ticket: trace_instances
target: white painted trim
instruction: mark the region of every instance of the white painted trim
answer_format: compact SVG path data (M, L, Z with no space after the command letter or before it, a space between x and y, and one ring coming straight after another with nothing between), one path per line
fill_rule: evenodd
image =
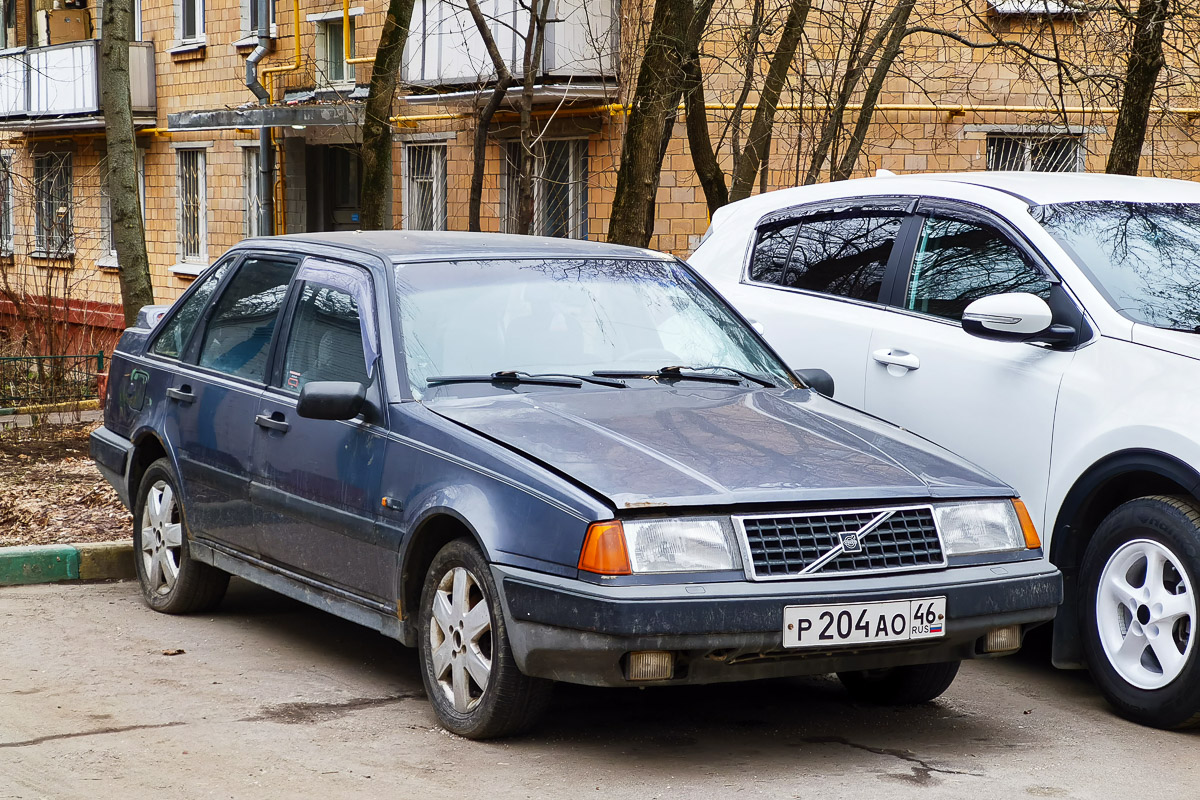
M214 147L215 141L194 141L172 142L169 144L171 150L188 149L209 149Z
M171 55L183 54L198 51L207 47L207 42L205 38L184 41L174 47L170 48L167 52Z
M234 140L233 144L237 147L252 147L257 148L261 145L258 140L246 140L240 139L238 140Z
M343 16L343 11L332 11L330 12L324 12L306 15L306 21L311 22L320 22L340 20ZM365 15L365 11L364 7L354 7L349 10L349 16L353 17Z
M174 274L183 277L197 277L207 269L209 265L202 263L179 262L169 267L169 271Z

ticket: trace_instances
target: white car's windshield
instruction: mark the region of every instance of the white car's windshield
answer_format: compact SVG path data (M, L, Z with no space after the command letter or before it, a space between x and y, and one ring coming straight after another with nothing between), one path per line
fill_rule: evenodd
M1200 327L1200 204L1093 201L1042 206L1034 212L1040 222L1069 252L1116 309L1132 320L1156 327L1197 331Z
M595 372L627 372L656 373L664 367L729 368L709 371L739 380L733 370L743 371L780 386L795 385L787 370L729 310L683 268L674 262L610 259L541 259L537 260L471 261L396 266L401 322L409 380L415 397L426 393L431 377L486 376L501 372L532 375L559 374L591 376Z

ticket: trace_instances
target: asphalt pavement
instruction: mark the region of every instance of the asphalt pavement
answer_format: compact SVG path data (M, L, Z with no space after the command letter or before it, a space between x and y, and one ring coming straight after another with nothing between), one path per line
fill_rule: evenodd
M853 705L833 677L642 690L559 687L545 724L518 740L474 743L440 731L424 697L415 652L377 634L237 580L218 613L173 618L146 609L133 582L0 587L0 799L140 797L303 798L727 798L1085 798L1200 797L1200 733L1171 733L1142 728L1113 716L1084 673L1055 671L1038 654L966 663L947 695L928 705L898 709Z

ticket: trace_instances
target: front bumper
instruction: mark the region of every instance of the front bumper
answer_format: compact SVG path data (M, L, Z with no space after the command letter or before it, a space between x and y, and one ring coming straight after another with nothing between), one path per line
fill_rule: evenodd
M601 586L500 565L492 566L517 666L528 675L581 684L611 686L648 685L626 680L625 661L628 652L665 649L675 654L675 678L658 683L705 683L880 668L985 657L978 640L994 628L1019 624L1023 632L1052 619L1063 595L1060 571L1041 560L956 568L939 571L800 581ZM826 649L785 649L781 643L784 606L915 599L946 596L946 635L939 639L866 646L856 645Z

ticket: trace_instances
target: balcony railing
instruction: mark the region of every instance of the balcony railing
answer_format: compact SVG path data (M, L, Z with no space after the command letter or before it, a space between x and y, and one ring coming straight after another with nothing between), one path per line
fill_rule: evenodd
M48 118L100 114L98 55L99 40L83 40L63 44L8 53L0 56L0 120L8 121L23 117L25 125L34 126ZM132 42L130 46L130 83L132 107L135 114L153 114L156 108L153 42Z

